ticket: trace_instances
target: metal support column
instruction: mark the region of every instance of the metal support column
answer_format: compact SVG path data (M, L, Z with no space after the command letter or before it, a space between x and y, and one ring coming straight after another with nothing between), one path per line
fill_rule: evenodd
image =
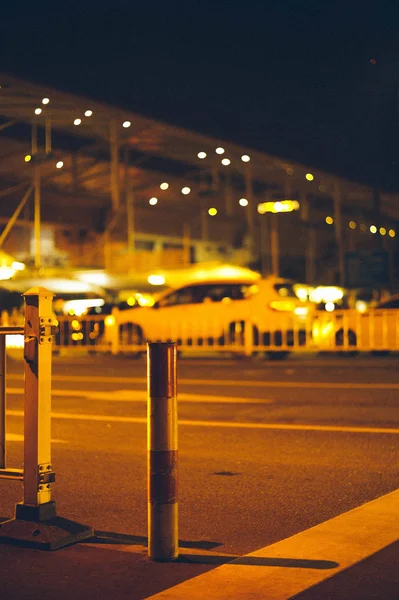
M0 236L0 248L2 247L10 231L14 225L27 202L29 198L32 191L33 187L29 187L25 193L21 201L14 212L11 218L8 220L6 225Z
M342 227L342 191L340 183L337 180L334 184L333 200L334 204L334 227L338 259L338 285L344 286L345 282L344 263L345 252Z
M267 251L267 220L266 215L260 215L259 224L259 231L260 253L260 271L262 276L265 276L269 271L270 266L269 263L269 257Z
M41 265L41 190L40 167L36 166L34 169L34 250L34 260L35 268L39 269Z
M32 156L37 153L38 148L37 145L37 125L36 123L32 123L31 128L31 152Z
M112 208L115 213L118 210L120 205L120 191L119 168L119 139L116 120L113 120L110 125L110 143L111 165L110 179Z
M225 208L226 214L227 216L231 216L233 211L232 200L231 176L229 172L228 171L225 175Z
M248 201L248 205L246 208L246 212L248 232L250 239L250 245L251 253L254 254L255 246L255 211L256 209L254 199L253 188L252 171L250 163L246 163L245 170L245 196Z
M271 252L272 268L272 274L278 277L279 275L279 247L278 214L270 213L270 221L271 225L270 232Z
M110 166L110 178L111 200L110 222L106 223L104 237L104 257L105 269L110 269L112 261L111 236L112 227L115 222L115 218L118 213L120 206L120 188L119 165L119 151L120 149L119 138L116 120L115 119L110 122L110 153L111 157Z
M315 254L316 232L311 222L310 207L310 202L307 193L301 190L300 197L300 216L305 233L305 281L308 283L312 283L315 276Z
M316 231L315 227L309 223L307 233L306 264L306 283L314 283L316 275L315 270L315 263L316 241Z
M190 227L187 223L183 223L183 260L184 266L188 266L190 263Z
M135 252L135 230L134 207L134 194L133 190L131 186L128 186L126 192L126 200L127 222L127 234L128 252L134 254Z
M201 208L201 237L202 241L207 241L208 239L208 213L206 208L203 203L203 205Z
M214 192L218 191L220 182L218 167L212 165L211 170L211 191Z
M79 154L75 152L71 154L71 186L73 193L77 193L79 186Z
M46 154L51 153L52 149L51 128L51 121L48 117L45 121L45 152Z

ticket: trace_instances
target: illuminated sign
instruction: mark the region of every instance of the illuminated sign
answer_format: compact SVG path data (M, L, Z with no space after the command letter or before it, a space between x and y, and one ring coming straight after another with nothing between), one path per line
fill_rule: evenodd
M259 214L264 214L267 212L275 213L286 212L291 212L299 209L299 202L296 200L282 200L280 201L270 201L259 203L257 209Z

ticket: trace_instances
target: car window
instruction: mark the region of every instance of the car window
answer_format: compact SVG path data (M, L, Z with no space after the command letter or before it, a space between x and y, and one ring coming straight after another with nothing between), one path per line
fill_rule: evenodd
M295 293L293 285L290 283L280 283L274 285L274 288L281 297L297 297Z
M249 291L253 284L227 283L229 284L209 284L206 286L202 286L202 295L203 299L207 298L215 302L221 302L231 300L241 300L247 298L251 293Z
M201 303L208 300L212 302L220 302L232 300L241 300L250 297L259 291L259 287L252 284L232 283L207 283L209 284L192 285L173 291L159 300L155 305L160 308L178 305L193 304Z
M206 286L206 289L204 289L204 297L209 299L215 302L221 302L225 298L232 299L232 290L230 285L219 284L212 285Z
M177 305L181 305L197 303L201 301L198 296L195 286L188 286L175 291L162 298L158 301L157 306L161 308L166 307Z

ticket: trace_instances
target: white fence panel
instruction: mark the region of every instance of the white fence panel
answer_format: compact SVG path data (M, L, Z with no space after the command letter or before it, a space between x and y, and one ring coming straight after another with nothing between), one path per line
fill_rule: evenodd
M262 332L257 329L255 314L249 319L227 323L221 318L210 315L208 319L200 319L190 322L184 320L177 324L163 322L159 328L159 337L147 340L143 331L131 323L119 324L118 319L118 310L107 316L99 315L79 317L57 316L59 331L56 337L54 347L72 352L79 351L126 353L136 354L146 352L146 341L177 341L179 350L185 353L228 353L240 355L283 353L313 351L352 353L359 352L399 352L399 310L385 309L371 309L364 313L353 310L334 311L330 313L323 311L318 312L315 317L305 319L300 323L288 313L276 313Z

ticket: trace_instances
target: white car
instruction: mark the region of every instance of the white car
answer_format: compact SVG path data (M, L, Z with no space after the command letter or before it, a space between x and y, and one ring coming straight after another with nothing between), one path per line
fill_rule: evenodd
M387 353L391 351L399 351L399 295L395 295L380 302L373 307L366 307L361 311L354 309L337 310L330 313L321 313L314 322L313 329L313 340L321 350L334 350L355 352L360 351L370 351L374 353Z
M119 312L116 325L119 329L121 349L125 346L141 346L147 341L176 341L183 351L188 347L211 346L221 349L231 346L250 344L272 356L281 358L287 355L292 348L306 343L307 333L311 330L310 313L313 306L300 300L294 292L293 281L274 277L269 277L255 281L244 278L231 280L191 282L174 289L170 289L160 294L151 307L135 307Z

